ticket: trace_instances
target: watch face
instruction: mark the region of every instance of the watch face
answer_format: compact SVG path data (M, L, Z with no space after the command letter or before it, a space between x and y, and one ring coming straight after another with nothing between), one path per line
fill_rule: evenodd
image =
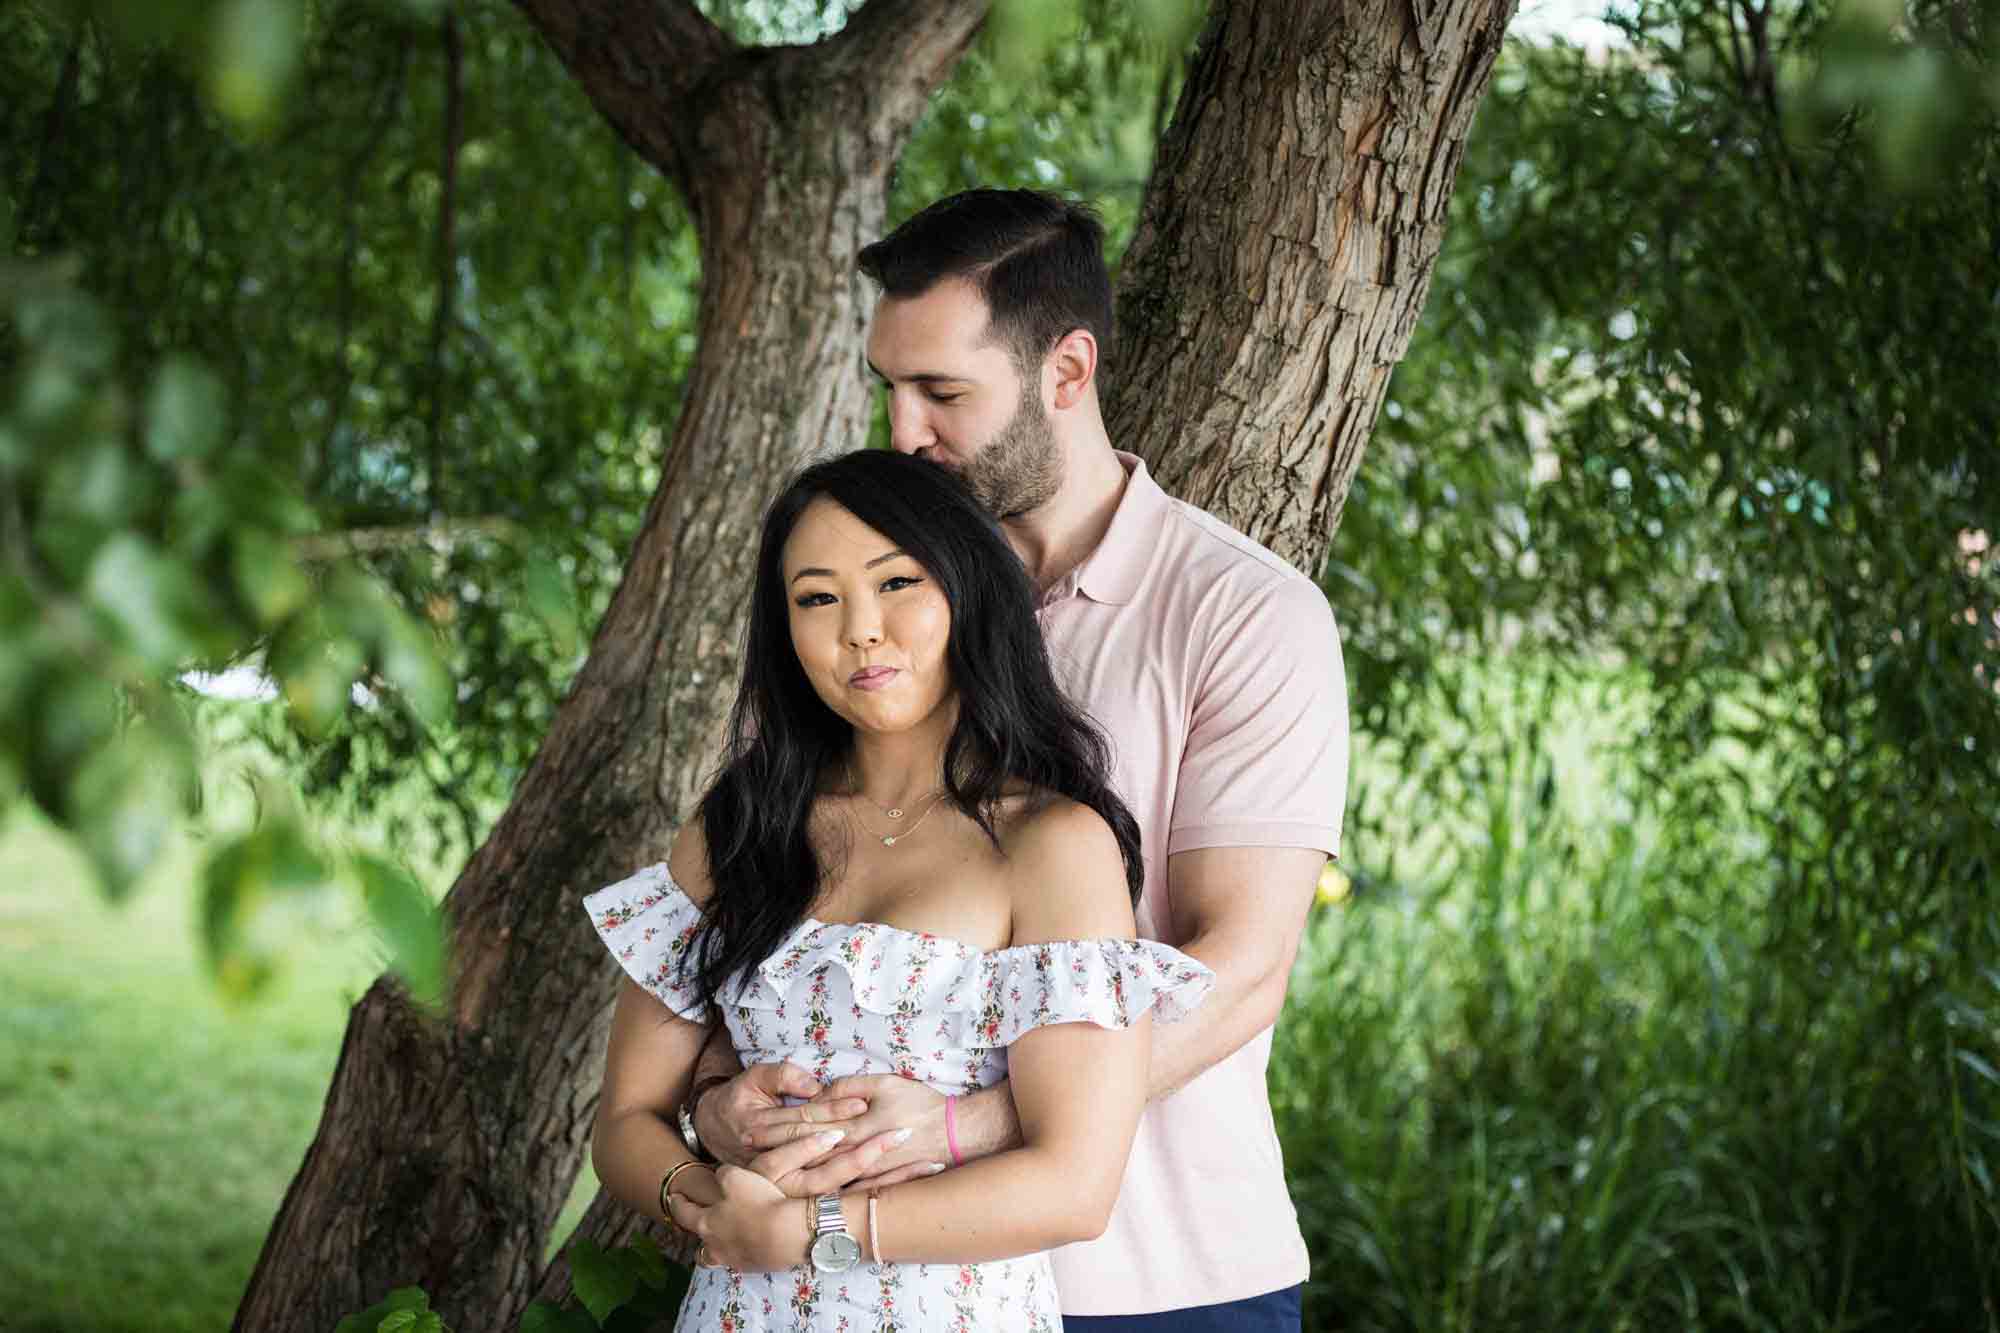
M859 1244L854 1238L844 1232L826 1232L817 1236L811 1248L810 1255L815 1268L824 1272L838 1272L851 1268L859 1261L861 1253Z

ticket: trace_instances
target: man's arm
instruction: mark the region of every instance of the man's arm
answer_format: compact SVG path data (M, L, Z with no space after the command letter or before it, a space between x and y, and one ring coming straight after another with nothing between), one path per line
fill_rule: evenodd
M1238 1050L1276 1021L1325 853L1311 848L1230 847L1192 850L1171 856L1168 871L1174 933L1185 942L1177 946L1215 972L1215 985L1205 1001L1177 1023L1154 1025L1148 1101L1165 1098ZM914 1172L950 1158L944 1131L943 1097L922 1084L892 1076L859 1076L832 1081L820 1096L828 1100L869 1102L868 1113L841 1123L851 1142L869 1142L886 1130L909 1127L914 1133L900 1148L875 1157L873 1173ZM955 1114L957 1143L966 1161L1019 1145L1020 1127L1009 1085L1005 1081L959 1099ZM854 1182L865 1163L860 1151L842 1151L784 1181L787 1193L826 1193ZM820 1127L801 1118L771 1122L757 1137L758 1149L769 1149Z

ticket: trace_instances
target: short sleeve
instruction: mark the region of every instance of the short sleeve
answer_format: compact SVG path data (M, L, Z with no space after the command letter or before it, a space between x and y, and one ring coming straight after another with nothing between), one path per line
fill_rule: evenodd
M1178 1022L1202 1002L1212 987L1215 974L1199 961L1164 944L1146 940L1098 939L1054 942L1003 949L984 955L976 1006L959 1040L965 1049L1003 1047L1038 1027L1083 1021L1111 1029L1125 1029L1150 1012L1160 1022Z
M645 868L629 878L589 894L583 903L599 936L629 977L680 1017L700 1024L709 1018L691 971L683 975L682 963L701 924L701 909L675 884L664 863Z
M1290 571L1264 585L1236 611L1221 618L1212 631L1212 647L1202 654L1185 749L1180 764L1167 850L1169 854L1210 847L1243 846L1310 847L1337 856L1347 780L1349 733L1344 667L1333 613L1321 588Z

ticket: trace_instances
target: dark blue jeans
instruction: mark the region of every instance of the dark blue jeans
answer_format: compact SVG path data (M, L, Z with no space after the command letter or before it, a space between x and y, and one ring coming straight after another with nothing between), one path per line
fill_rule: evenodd
M1064 1333L1300 1333L1302 1286L1295 1286L1252 1298L1220 1304L1131 1316L1064 1316Z

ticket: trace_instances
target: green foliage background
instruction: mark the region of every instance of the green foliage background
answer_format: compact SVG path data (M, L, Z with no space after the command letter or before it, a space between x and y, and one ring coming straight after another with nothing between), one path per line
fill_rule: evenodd
M1317 917L1280 1035L1272 1087L1314 1265L1309 1328L2000 1328L2000 927L1992 887L2000 836L2000 496L2000 194L1993 5L1670 2L1628 9L1608 51L1510 46L1467 150L1444 257L1324 573L1344 628L1362 757L1344 860L1354 891ZM227 994L249 996L286 966L289 915L343 886L420 991L442 967L416 866L454 864L505 801L586 648L652 489L691 351L700 256L677 200L604 126L514 10L497 0L11 4L0 5L0 236L0 808L26 801L70 832L110 891L132 884L184 824L203 828L201 938ZM898 173L895 214L973 183L1038 184L1095 201L1123 248L1192 29L1190 5L1016 2L940 93ZM809 41L840 26L845 3L715 2L705 7L742 41ZM276 697L195 708L186 673L240 663L263 672ZM448 173L448 21L460 42L462 128ZM257 744L219 753L210 709Z

